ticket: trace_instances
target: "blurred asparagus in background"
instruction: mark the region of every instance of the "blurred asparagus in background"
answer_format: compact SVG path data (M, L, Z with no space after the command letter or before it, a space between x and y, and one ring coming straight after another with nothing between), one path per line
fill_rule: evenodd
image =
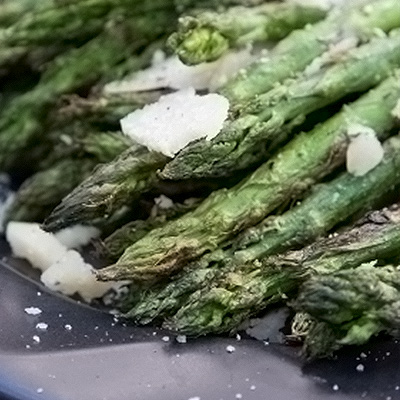
M179 30L169 37L169 44L184 63L191 65L213 61L217 59L231 48L240 47L244 45L258 42L275 41L282 39L295 29L301 28L310 23L314 23L324 18L327 13L326 8L304 6L294 3L281 3L276 2L259 5L255 7L247 7L241 6L229 8L224 12L203 11L192 16L183 17L179 21Z
M1 112L0 129L0 169L5 170L11 169L17 164L21 156L21 152L30 151L32 147L41 145L43 129L42 123L49 108L61 94L75 91L88 85L92 85L100 80L106 80L113 76L113 68L162 35L171 28L171 19L175 15L168 12L161 11L152 13L152 24L149 24L148 17L139 17L121 22L116 20L114 25L109 24L102 33L82 46L57 57L43 74L39 83L30 91L18 97ZM138 57L138 65L142 61L145 65L149 60L142 60Z

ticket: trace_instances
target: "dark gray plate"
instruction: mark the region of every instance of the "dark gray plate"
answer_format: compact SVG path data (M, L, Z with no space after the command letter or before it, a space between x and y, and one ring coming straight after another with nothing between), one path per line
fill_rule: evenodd
M0 399L92 400L186 400L196 398L203 400L266 400L375 399L400 399L400 346L393 340L378 340L367 348L347 349L335 359L306 364L298 355L298 349L278 344L268 344L247 338L239 341L235 338L213 337L189 340L186 344L178 344L172 335L156 329L131 326L113 320L112 315L90 308L49 292L36 281L34 274L21 264L9 260L0 264ZM28 315L23 309L31 306L39 307L43 312L37 316ZM38 322L48 323L48 330L41 332L35 327ZM0 239L0 254L8 255L7 245ZM225 350L229 344L237 349L231 354ZM364 372L357 372L356 367L361 363L364 367ZM39 344L33 338L36 334L41 339ZM162 339L169 335L169 343ZM366 357L359 358L362 351Z

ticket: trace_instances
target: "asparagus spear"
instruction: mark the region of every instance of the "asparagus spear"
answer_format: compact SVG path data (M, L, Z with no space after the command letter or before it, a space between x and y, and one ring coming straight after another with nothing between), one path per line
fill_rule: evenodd
M149 103L157 101L163 91L151 91L131 94L117 95L102 94L91 96L88 98L81 97L75 94L71 95L67 95L63 97L63 101L59 108L53 112L49 119L51 124L57 126L65 126L71 123L71 120L84 120L92 125L101 126L105 125L110 127L119 128L121 119L131 112Z
M305 73L293 81L289 81L258 97L248 106L240 117L227 123L219 134L211 140L202 139L190 144L177 155L164 169L160 175L164 179L183 179L205 177L228 176L236 172L257 164L288 137L294 126L302 121L304 116L338 100L347 94L364 91L377 84L390 74L392 70L400 65L400 34L396 33L390 38L374 40L370 43L348 52L344 59L327 68L323 68L316 73L309 76ZM207 154L206 160L203 154Z
M328 124L328 128L335 127L335 132L327 137L324 125L318 134L318 127L309 142L303 136L302 145L298 152L297 147L289 145L287 150L262 166L249 177L230 190L222 190L215 192L194 211L160 229L156 229L128 249L111 271L137 279L143 274L143 279L169 274L181 268L188 260L196 258L205 252L216 249L220 244L236 235L245 228L254 225L275 209L291 193L306 189L308 183L298 185L306 179L312 184L315 179L329 172L330 156L337 152L342 155L338 157L339 163L343 160L344 148L340 149L342 145L335 146L336 138L341 136L343 119ZM398 98L398 87L396 82L397 90L384 113L382 120L392 121L387 127L391 126L394 117L387 116ZM319 151L314 145L314 135L321 141L321 159L317 156ZM308 158L302 147L309 149ZM278 171L282 171L282 179L279 179ZM312 160L316 152L316 163ZM364 104L371 104L368 99ZM364 107L362 100L360 109ZM395 82L391 81L389 88ZM283 185L283 191L279 185Z
M6 216L7 220L32 221L41 222L53 207L76 186L80 183L83 178L89 175L96 164L96 159L70 159L68 158L60 161L48 169L38 172L24 182L17 192L11 207L8 211Z
M47 7L26 14L10 27L3 40L6 44L15 46L28 45L41 45L72 42L82 43L98 35L110 20L150 14L161 9L174 11L174 5L172 0L152 0L148 1L132 0L83 0L52 4Z
M310 358L323 357L329 355L343 345L360 345L365 343L373 336L384 331L393 334L398 334L400 329L400 317L399 313L400 301L400 276L399 267L389 266L377 267L372 263L360 265L358 268L341 270L331 274L322 274L309 279L302 287L295 304L298 309L307 311L315 320L306 336L305 351Z
M63 200L46 220L44 225L45 229L51 230L57 226L56 230L82 221L79 211L85 209L85 222L102 228L107 225L110 218L114 218L115 213L121 212L128 207L132 207L140 194L149 189L156 178L155 171L165 163L165 156L157 153L150 152L142 146L134 145L123 153L113 162L99 166L79 187L78 191L74 191L67 196Z
M244 44L270 40L280 40L294 30L302 27L309 23L313 23L325 17L328 11L321 7L304 6L293 3L281 3L273 2L249 8L241 6L233 7L223 12L213 11L204 11L193 16L187 16L180 19L177 32L170 36L169 43L183 62L190 64L197 64L216 60L230 48L243 46Z
M327 19L303 30L297 30L284 39L273 49L268 57L264 57L247 68L244 73L231 80L223 88L222 93L234 103L242 103L252 99L255 95L264 93L274 87L275 84L301 71L310 63L332 47L339 44L339 47L349 39L354 39L362 41L368 40L376 35L377 30L386 32L399 27L400 11L396 0L363 1L349 2L345 9L338 9L330 13Z
M8 210L7 220L35 221L42 222L61 201L67 195L87 178L99 163L109 162L133 145L132 141L127 137L119 132L96 132L88 133L81 138L77 137L76 125L72 137L65 133L60 136L60 143L51 146L52 151L40 164L42 170L33 175L24 182L17 192L12 207Z
M53 3L53 0L42 0L39 2L35 0L17 0L19 1L11 0L4 1L0 1L0 27L6 27L11 25L17 21L21 16L30 11L38 9L43 8Z
M393 256L398 249L400 238L400 213L398 207L389 211L385 210L371 218L367 218L351 230L333 238L324 239L302 250L276 257L267 257L284 250L309 242L328 231L338 223L374 203L379 197L383 198L393 184L399 185L400 176L395 171L400 160L399 155L400 138L396 137L389 140L386 147L386 161L364 177L356 178L345 174L318 189L300 205L278 217L270 219L270 230L255 244L234 254L227 266L217 267L216 276L211 283L199 289L189 297L184 298L179 310L168 323L168 327L191 334L197 335L212 332L224 332L234 330L249 316L258 312L268 305L279 301L296 289L301 282L311 274L333 272L342 268L352 268L371 260ZM264 257L262 263L252 261Z
M83 46L56 58L52 64L43 75L39 84L31 91L17 98L3 111L0 123L0 169L5 170L12 168L18 161L22 151L30 149L34 145L40 145L37 141L45 115L45 111L61 94L71 92L87 84L112 76L112 67L126 59L137 50L170 29L172 16L169 12L151 13L153 19L152 24L148 25L148 17L136 18L126 21L122 25L109 27L100 35Z
M102 255L106 257L109 260L117 260L123 253L126 248L140 239L153 229L163 226L167 221L178 218L180 216L193 209L198 205L198 201L188 201L190 202L178 203L174 203L170 208L159 208L155 215L151 215L145 220L136 220L129 223L120 228L107 237L102 244Z

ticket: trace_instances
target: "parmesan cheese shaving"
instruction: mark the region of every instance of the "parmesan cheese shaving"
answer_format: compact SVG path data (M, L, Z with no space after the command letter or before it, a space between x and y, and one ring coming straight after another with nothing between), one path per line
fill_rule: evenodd
M152 150L162 153L167 156L172 157L189 143L197 139L204 138L210 139L216 136L222 128L224 122L228 115L229 103L225 97L218 94L209 94L202 96L196 94L194 88L188 88L162 97L155 103L146 106L129 114L121 120L121 126L123 133L129 136L134 140Z
M346 166L349 173L355 176L363 176L377 166L383 158L384 152L382 146L375 133L371 128L357 124L355 124L348 127L348 135L350 139L350 143L347 149L346 158Z
M192 87L197 90L215 90L224 84L227 80L256 59L256 55L251 54L250 48L246 48L238 51L228 53L216 61L192 66L188 66L182 63L178 57L174 56L166 58L165 54L161 51L156 52L154 56L152 66L120 81L111 82L105 86L104 90L106 94L117 94L129 92L137 92L165 88L169 88L177 90Z

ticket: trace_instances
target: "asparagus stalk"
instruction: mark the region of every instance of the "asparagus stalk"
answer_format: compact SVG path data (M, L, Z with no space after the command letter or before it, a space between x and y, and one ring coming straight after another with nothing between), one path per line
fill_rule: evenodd
M0 1L0 27L8 27L14 23L22 16L26 13L34 10L46 7L54 2L51 0L41 0L40 2L33 0L21 0L17 1L13 0L7 0L5 1Z
M42 222L61 201L67 195L87 178L98 164L104 162L109 162L129 148L133 143L130 139L118 132L93 132L82 138L76 138L76 128L72 138L65 133L61 135L60 142L52 146L52 150L47 158L40 163L41 170L26 180L16 193L14 202L7 215L7 220L35 221Z
M288 81L265 94L258 96L240 117L227 123L219 134L211 140L202 139L190 144L177 155L164 169L160 175L164 179L182 179L206 177L227 176L257 164L287 138L295 125L300 123L306 115L338 100L347 94L364 91L377 84L390 74L395 68L400 66L400 34L396 33L389 38L375 40L358 48L348 51L344 58L330 67L321 69L316 73L308 76L306 72L293 81ZM204 154L208 155L206 163Z
M246 6L255 6L263 3L266 0L175 0L175 3L178 10L182 12L194 9L219 9L222 7L227 7L239 5Z
M357 268L341 270L331 274L318 275L308 280L302 287L295 304L298 309L307 311L315 320L306 335L305 348L306 354L311 358L328 356L343 345L360 345L365 343L373 336L381 332L386 332L392 334L398 334L400 329L400 317L399 313L400 301L400 276L399 267L389 266L377 267L372 263L361 265Z
M41 125L46 115L45 110L62 94L72 92L85 85L93 83L101 79L107 80L113 74L112 67L127 59L133 53L171 28L171 13L159 12L161 13L152 13L153 20L151 25L148 24L148 18L135 18L119 26L108 27L105 32L83 46L56 58L52 64L43 75L40 83L32 90L14 100L3 112L0 124L0 170L8 170L18 163L22 151L27 150L34 146L40 146L37 140L42 129Z
M189 211L193 209L198 205L198 201L188 201L190 202L178 203L174 203L170 208L158 208L156 215L151 215L145 220L136 220L129 223L120 228L107 237L101 245L102 249L102 255L109 260L113 260L116 261L123 253L126 248L140 239L153 229L163 226L168 221L179 217Z
M123 153L113 162L99 166L78 188L67 196L63 200L46 220L44 225L45 229L52 230L82 222L80 210L85 209L85 222L101 228L106 226L109 220L114 218L116 213L122 213L132 207L139 196L151 187L156 178L155 171L165 163L165 156L151 152L140 146L134 145Z
M149 92L133 93L121 95L113 95L103 94L92 96L88 98L84 98L77 95L68 95L63 97L63 103L50 117L50 123L56 126L65 126L71 123L71 120L83 120L93 125L105 125L119 128L119 123L122 118L131 112L149 103L157 101L163 91L151 91Z
M174 5L172 0L152 0L143 2L139 0L83 0L52 4L47 7L26 14L11 26L3 39L6 44L14 46L39 45L44 45L58 43L81 43L93 38L101 32L103 28L110 20L143 15L149 14L161 9L174 11Z
M305 29L295 31L282 41L273 49L268 57L264 57L247 68L244 73L231 80L223 88L222 93L234 103L242 103L252 99L255 95L264 93L273 88L275 84L303 70L308 64L339 43L343 43L350 39L355 39L363 42L376 35L377 30L386 32L399 27L400 11L396 0L362 1L351 2L343 9L337 9L330 13L326 20Z
M48 169L39 172L30 177L21 185L11 206L7 213L6 220L32 221L41 222L53 207L76 186L80 183L83 178L89 175L96 164L95 159L70 159L69 158L60 161Z
M386 161L364 177L356 178L345 174L318 189L300 205L280 216L270 220L270 229L259 241L246 249L236 252L227 265L219 268L213 281L184 299L183 305L168 323L168 327L184 332L197 335L212 332L225 332L237 329L241 322L271 304L281 300L295 290L301 282L311 274L333 272L342 268L353 268L364 262L393 256L398 249L400 237L400 215L398 207L390 211L385 210L371 218L364 220L353 229L333 238L324 239L301 251L268 258L280 252L311 241L327 232L340 222L368 207L387 194L393 184L399 186L399 174L394 171L400 160L399 155L400 138L396 137L388 140L386 147ZM265 257L261 263L252 261Z
M128 248L115 266L111 268L112 273L126 275L139 281L142 274L144 280L167 275L182 268L188 261L200 256L205 252L214 250L222 243L238 234L242 230L259 222L292 193L307 188L307 182L301 184L306 178L312 185L314 180L328 173L331 156L337 151L341 155L336 159L343 161L344 145L335 146L337 138L343 133L343 116L326 126L335 128L334 133L327 138L324 124L322 129L317 127L308 142L305 135L300 148L291 145L273 159L262 166L249 177L230 190L222 190L215 192L194 211L160 229L156 229L132 246ZM398 87L396 83L397 89L382 119L389 121L388 128L393 124L393 117L388 116L398 97ZM317 150L313 139L315 135L321 142L321 149ZM370 101L362 100L360 110ZM314 164L313 157L320 151L320 155ZM303 147L309 149L308 158L303 151ZM278 172L282 171L281 179L277 179ZM395 81L388 84L390 88Z
M327 13L326 8L305 6L293 3L279 3L278 2L263 4L252 8L240 6L234 7L222 12L214 11L204 11L193 16L182 17L179 21L178 31L170 36L169 43L183 62L190 64L197 64L216 60L230 48L242 46L249 43L271 40L280 40L294 30L302 27L309 23L314 23L325 17Z

